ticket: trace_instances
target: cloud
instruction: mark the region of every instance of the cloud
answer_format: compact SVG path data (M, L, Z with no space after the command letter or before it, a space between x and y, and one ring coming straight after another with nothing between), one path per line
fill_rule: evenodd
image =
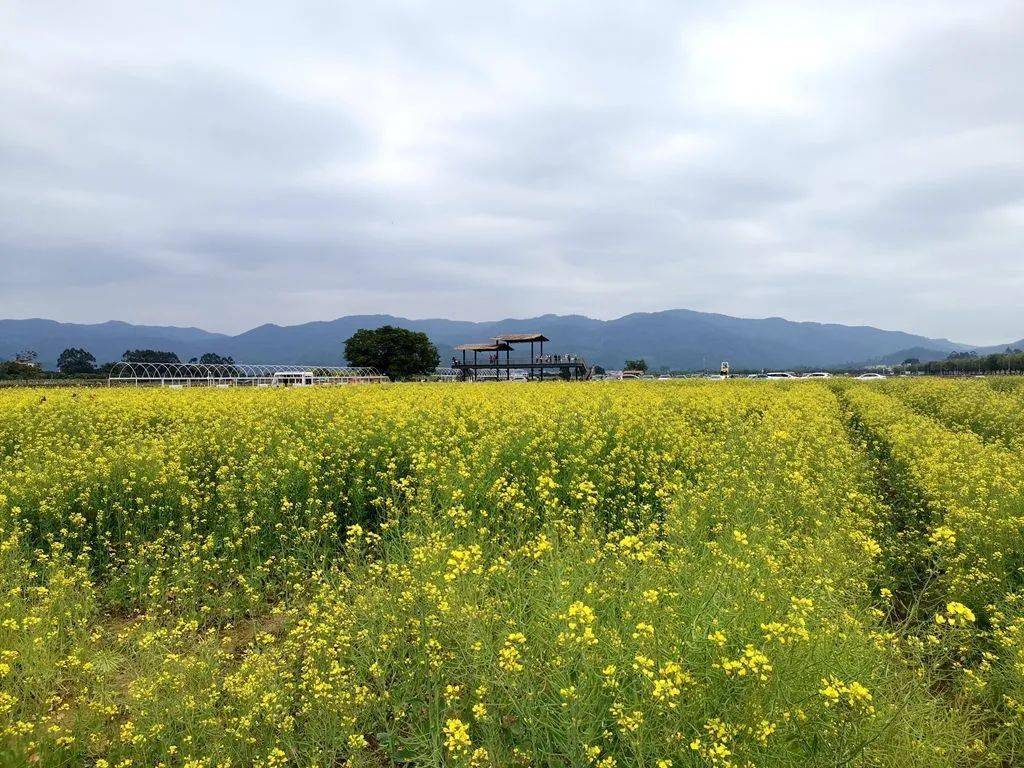
M249 3L243 5L13 2L0 9L5 38L0 59L0 315L201 325L232 332L266 321L289 323L359 312L479 319L574 311L600 317L675 307L887 326L981 343L1021 337L1024 320L1020 255L1024 239L1024 61L1024 7L1015 2L764 2L685 4L649 0L626 7L608 3L423 4Z

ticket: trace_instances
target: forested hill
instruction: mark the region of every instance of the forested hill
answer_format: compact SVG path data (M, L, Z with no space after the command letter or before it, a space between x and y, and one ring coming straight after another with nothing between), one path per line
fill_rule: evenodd
M551 339L551 352L575 352L591 362L619 368L625 359L642 357L655 369L663 365L675 369L715 368L724 359L737 368L829 367L892 359L901 355L939 359L950 352L976 349L970 345L870 327L790 321L782 318L749 319L687 310L670 310L652 313L637 313L606 321L575 315L555 315L485 322L471 322L436 319L415 320L387 315L355 315L291 326L263 325L233 336L190 327L139 326L117 321L91 325L64 323L41 319L0 320L0 359L6 359L23 349L34 349L45 367L52 369L60 352L67 347L85 347L100 363L119 359L124 350L142 348L173 351L183 360L211 352L248 362L338 363L342 358L342 342L358 329L391 324L426 332L439 348L444 362L450 360L455 343L484 340L498 333L541 331Z

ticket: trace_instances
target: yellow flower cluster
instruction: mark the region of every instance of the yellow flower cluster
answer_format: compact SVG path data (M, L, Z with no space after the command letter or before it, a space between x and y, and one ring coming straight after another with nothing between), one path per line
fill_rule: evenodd
M772 668L769 658L761 651L752 645L748 644L738 658L734 659L722 658L718 664L727 676L744 677L748 675L763 682L767 680Z
M508 635L503 646L499 652L499 666L506 671L511 672L521 672L524 668L522 661L522 650L526 643L526 636L520 632L513 632Z
M683 688L696 683L695 678L678 663L670 661L660 667L657 676L652 677L652 697L672 709L676 708Z
M458 718L451 718L446 721L443 731L445 738L445 746L450 756L456 759L467 757L472 746L468 725Z
M869 716L874 714L875 710L872 704L872 696L868 688L856 681L845 682L837 678L832 677L821 680L823 687L818 691L824 699L827 706L832 707L843 703L852 710L860 714Z
M939 624L946 624L951 627L964 626L975 622L976 618L973 612L966 606L959 602L953 601L948 603L944 612L935 614L935 621Z
M583 646L591 646L596 645L598 641L594 631L596 616L592 608L580 601L576 601L569 606L567 611L559 617L566 624L566 630L559 635L559 642Z

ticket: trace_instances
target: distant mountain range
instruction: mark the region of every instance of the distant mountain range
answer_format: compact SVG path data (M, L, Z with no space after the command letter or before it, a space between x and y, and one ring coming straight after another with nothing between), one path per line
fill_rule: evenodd
M267 324L233 336L190 327L141 326L117 321L94 324L73 324L41 319L0 320L0 359L8 359L24 348L35 349L44 368L54 368L58 356L66 347L82 347L90 351L100 363L119 359L126 349L149 348L175 352L183 361L210 352L233 357L238 362L339 364L343 359L343 342L358 329L392 324L427 333L438 347L444 364L452 358L455 344L485 340L499 333L542 332L551 339L545 351L581 354L588 362L618 369L627 358L644 358L654 370L662 366L677 369L717 368L720 362L727 359L734 368L818 368L901 362L904 358L943 359L952 351L1001 352L1006 346L1024 347L1024 340L993 347L981 347L871 327L789 321L782 318L749 319L679 309L650 313L636 313L605 322L578 315L554 315L487 322L470 322L439 319L414 320L386 315L360 315L290 326Z

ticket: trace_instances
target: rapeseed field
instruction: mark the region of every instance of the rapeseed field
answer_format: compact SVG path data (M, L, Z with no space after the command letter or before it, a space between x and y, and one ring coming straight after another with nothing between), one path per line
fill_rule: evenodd
M567 766L681 768L688 766L1003 766L1024 764L1024 453L1021 387L1008 382L887 381L888 382L665 382L401 385L273 390L9 390L0 397L0 766L182 766Z

